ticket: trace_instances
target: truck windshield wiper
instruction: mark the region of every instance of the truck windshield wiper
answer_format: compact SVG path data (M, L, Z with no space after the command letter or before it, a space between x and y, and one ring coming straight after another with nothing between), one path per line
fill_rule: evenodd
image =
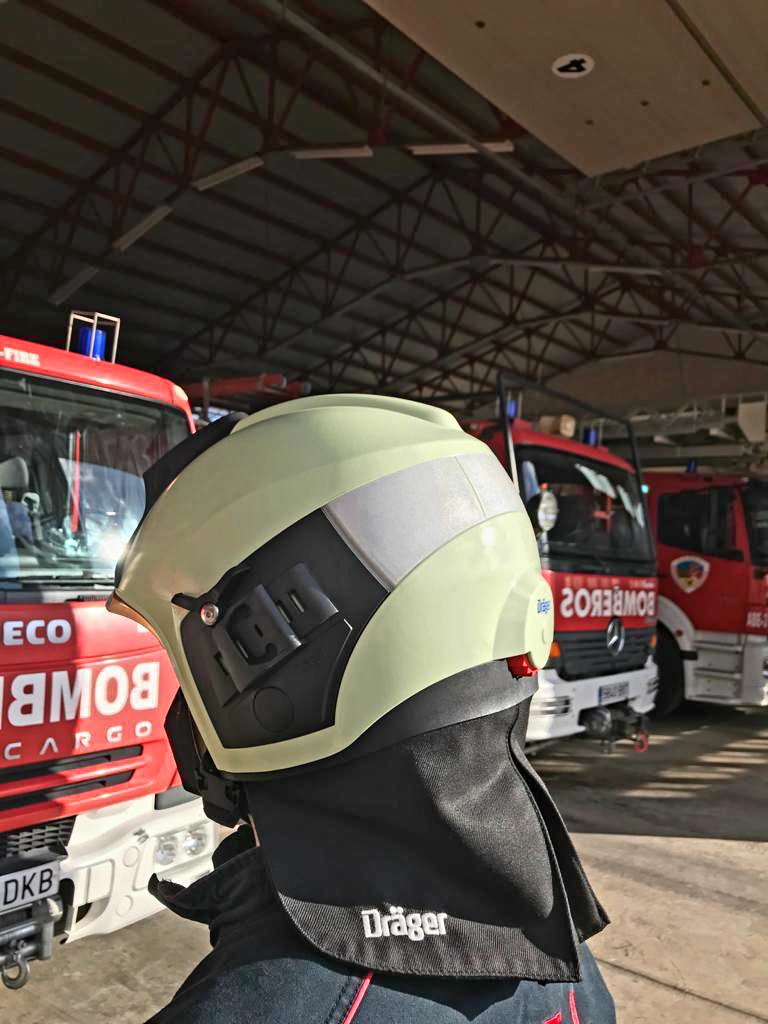
M562 554L575 555L585 562L590 562L600 567L606 575L616 574L618 565L625 563L642 564L652 561L651 555L635 555L613 553L607 557L603 554L598 554L585 548L577 542L558 541L550 543L548 554L553 555Z
M0 589L37 589L48 586L65 586L69 588L93 588L106 589L114 586L114 578L110 576L77 576L69 574L48 574L50 575L15 577L6 577L0 578Z

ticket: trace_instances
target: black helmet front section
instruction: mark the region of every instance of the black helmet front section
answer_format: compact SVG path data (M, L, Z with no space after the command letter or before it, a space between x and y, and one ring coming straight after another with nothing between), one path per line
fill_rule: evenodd
M345 543L322 512L317 510L279 534L227 573L206 593L195 596L177 594L172 601L188 610L180 630L185 655L210 720L223 746L230 748L256 747L316 732L333 724L338 690L346 664L362 630L389 593Z

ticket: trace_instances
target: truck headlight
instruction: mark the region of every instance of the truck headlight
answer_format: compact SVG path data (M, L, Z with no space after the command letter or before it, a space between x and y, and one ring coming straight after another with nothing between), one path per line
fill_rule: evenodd
M182 847L186 855L190 857L197 856L205 850L208 843L208 833L206 827L201 825L192 828L186 832L182 841Z
M154 855L155 863L160 866L166 867L174 863L179 855L179 843L176 835L170 835L158 836L157 845Z

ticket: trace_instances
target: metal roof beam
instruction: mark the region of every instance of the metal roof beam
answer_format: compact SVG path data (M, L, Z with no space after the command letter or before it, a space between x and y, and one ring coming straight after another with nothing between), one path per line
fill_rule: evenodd
M154 279L152 274L131 267L122 267L121 272L132 278L151 283ZM111 299L118 300L121 295L100 282L95 289ZM359 323L370 331L370 337L377 337L382 328L361 317ZM196 294L197 290L180 282L167 278L166 283L173 287L182 289L190 293ZM173 312L172 308L163 305L155 300L146 302L148 306L165 313ZM59 253L68 251L64 247L48 241L41 243L41 248L49 248ZM401 353L400 360L417 367L419 363L406 353ZM328 332L329 340L338 345L344 345L345 339ZM185 319L201 319L185 310L178 310L178 315ZM250 334L235 326L233 330L233 334L251 338ZM284 316L285 320L300 329L302 323L289 316ZM215 292L209 290L209 295L215 300L225 303L227 299L222 296L216 296ZM305 346L297 345L299 351L314 355L314 350ZM89 224L92 230L104 230L103 226L94 221ZM151 248L163 250L166 248L150 241L146 244ZM365 348L365 340L355 343L357 348ZM13 234L6 229L0 229L3 234ZM86 260L87 254L79 253L80 258ZM33 269L29 267L25 273L29 274ZM551 366L557 368L558 364L551 362ZM31 204L37 208L40 204ZM470 329L465 327L465 331Z
M566 287L568 286L563 286Z
M743 176L753 170L768 166L768 155L757 155L715 166L704 164L699 155L700 147L691 153L682 153L673 159L681 161L677 167L665 167L658 160L644 165L636 172L617 172L582 181L569 194L578 199L592 212L621 207L632 200L679 190L690 184L704 183L714 179ZM768 143L768 129L759 129L748 136L752 144ZM597 198L589 199L590 193ZM717 149L716 143L712 148Z
M462 359L462 365L466 365L468 359L475 362L488 354L489 346L498 348L498 341L513 342L522 338L541 327L547 327L558 323L577 322L583 317L623 321L639 324L655 325L659 320L639 314L632 315L609 309L599 310L592 303L586 304L582 303L567 310L549 310L544 316L522 320L518 317L507 318L491 331L480 334L475 333L468 341L456 345L452 344L454 332L438 349L437 357L425 365L403 374L384 373L375 383L378 388L390 388L410 380L421 371L452 366L457 356ZM308 377L317 377L327 368L338 375L329 379L329 387L343 380L343 368L353 363L357 355L357 342L353 342L347 348L334 353L306 371ZM583 359L588 350L575 347L561 338L553 342L558 347L576 354ZM391 333L398 324L383 328L378 334L383 335ZM585 326L592 340L597 332ZM545 365L548 361L542 352L539 357L541 363ZM415 320L419 316L417 311L410 319ZM403 320L409 322L407 315Z
M169 255L178 256L182 254L177 253L165 246L161 246L149 239L145 244L150 248ZM304 324L283 313L281 318L284 322L290 324L292 321L295 325L298 333L304 333ZM83 224L92 230L97 230L100 228L102 232L106 229L96 221L87 222L87 217ZM32 169L46 172L50 174L54 174L53 169L35 164ZM199 265L205 265L207 261L200 261L198 257L184 257L188 260ZM373 336L377 335L379 331L379 325L373 328L369 320L366 325L373 330ZM294 292L294 300L301 301L303 297L300 292ZM527 301L535 306L538 304L534 296L529 296ZM327 329L327 324L323 325L315 325L316 329L322 326L324 333L332 334ZM470 304L470 308L476 312L480 308L475 304ZM244 333L241 327L239 332L233 323L230 329L234 329L236 333ZM480 311L483 315L488 316L490 312L486 309ZM435 300L433 296L426 305L428 306L433 304ZM437 268L433 265L427 269L434 272ZM267 352L260 357L263 361L269 353ZM343 339L337 338L334 340L343 344ZM139 209L150 209L146 204ZM351 315L353 310L346 310L347 315ZM380 301L386 301L385 297L381 296ZM439 323L435 320L435 326L439 328ZM615 344L617 342L613 339L607 339ZM59 254L67 251L59 249ZM216 269L215 265L211 265L211 269ZM369 297L365 292L363 297ZM267 288L267 292L274 290ZM364 318L361 323L366 324ZM495 315L492 310L490 315ZM394 308L397 308L397 304L394 304Z
M347 45L337 43L308 19L291 9L284 0L260 0L259 6L272 14L279 22L283 21L359 73L412 109L428 117L451 137L474 146L485 161L498 169L503 177L518 182L522 188L533 189L543 194L561 215L576 223L588 226L596 235L596 241L600 241L599 233L605 226L589 213L574 206L567 193L546 181L528 175L511 159L503 159L484 146L456 120L390 79L382 72L370 65ZM700 297L696 285L681 277L677 286L693 297ZM626 235L622 226L612 222L611 227L623 234L630 247L628 256L640 248L636 242ZM738 311L730 310L718 303L729 315L738 317Z
M58 128L59 131L65 131L72 139L87 147L109 152L108 147L105 147L94 140L90 140L86 137L69 129ZM6 101L6 108L11 112L23 117L25 112L15 104ZM174 180L167 175L164 176L161 169L155 168L145 164L151 172L160 177L164 177L170 183ZM47 119L39 115L30 113L28 117L43 127ZM182 220L177 215L176 222L181 223L190 230L196 230L195 225L187 220ZM239 240L231 239L227 236L221 236L223 241L243 247L243 243ZM210 236L212 230L201 226L199 230L201 234L206 234ZM266 283L263 287L267 289L274 287L274 282ZM332 319L335 314L324 317L325 321ZM428 217L434 217L435 215L432 211L428 211ZM57 127L52 123L48 126L52 130ZM313 329L316 329L321 324L313 324ZM287 230L292 226L280 225ZM104 191L100 189L99 194L104 195ZM228 202L230 201L222 197L222 201ZM131 206L136 205L134 201L131 201ZM127 202L125 200L122 205L127 206ZM408 195L403 198L408 202ZM386 209L386 203L381 209ZM312 272L309 268L306 272L310 273ZM569 287L564 282L563 287ZM143 209L149 209L145 205ZM247 248L253 248L251 245Z
M325 329L331 321L337 315L342 316L349 315L356 310L357 306L362 304L366 297L375 299L382 302L388 298L383 294L386 289L386 285L378 285L366 293L358 300L354 299L350 301L356 304L350 308L345 308L348 304L349 300L345 303L340 303L338 308L334 307L328 311L321 310L321 316L315 326L318 330ZM562 193L559 193L556 187L545 181L543 184L547 187L542 189L541 182L532 182L523 170L518 173L522 175L519 183L520 189L528 193L533 189L537 190L539 193L546 192L552 199L552 196L559 197L558 202L554 204L558 210L557 217L561 218L566 217L570 218L573 223L579 223L578 219L574 220L574 218L578 212L571 209L566 213L562 204L563 200ZM434 109L428 104L424 105L423 101L419 100L421 113L414 110L412 102L414 94L402 90L397 95L398 102L402 104L403 108L410 106L415 115L432 118L431 123L434 123ZM377 89L381 87L381 73L376 69L372 69L364 60L363 62L364 67L356 66L356 73L361 75L370 79ZM610 245L615 252L615 240L608 241L601 239L597 233L593 233L591 237L585 237L584 241L586 245L598 245L608 249ZM346 287L346 282L340 280L332 274L327 274L326 279L331 285L331 289L335 288L337 294ZM284 17L286 9L282 3L271 3L266 4L279 19ZM573 287L566 274L565 279L557 279L559 286L574 293L578 290ZM505 172L509 171L510 162L505 160L498 164L499 158L496 159L497 167ZM733 316L733 311L726 305L720 302L718 304L721 310L728 310L729 316ZM650 297L651 293L647 291L641 293L641 289L635 288L636 292L651 301ZM620 339L613 339L610 343L614 345L622 344ZM514 212L510 210L510 203L505 203L506 212ZM313 201L318 202L322 202L321 198L314 195ZM617 229L623 232L626 230L623 225L619 225ZM303 273L310 273L313 268L307 267ZM487 153L481 158L487 162L489 158ZM334 53L333 58L335 60L339 59L338 53ZM662 304L667 307L666 312L672 312L668 307L666 303ZM368 73L373 70L375 73L373 77ZM466 182L462 187L471 188ZM360 227L356 223L353 228L356 230ZM280 318L281 320L285 317L281 312ZM459 125L462 131L466 131L466 129ZM34 0L34 2L43 2L43 0ZM550 200L544 200L545 206ZM653 297L658 298L658 296L655 292ZM413 339L418 343L421 339ZM675 313L679 314L679 310L674 310ZM654 269L649 265L648 270ZM376 186L381 188L380 183ZM360 172L355 172L356 176ZM489 315L486 310L485 315ZM744 329L748 329L747 325ZM393 281L396 280L393 276Z
M177 14L179 13L179 8L177 3L171 2L167 2L167 0L158 0L158 4L165 9L168 9ZM182 9L181 16L188 20L191 15L191 23L200 26L200 24L197 13L193 17L186 9ZM567 280L565 280L558 283L565 289L575 294L575 291ZM256 296L249 298L247 297L242 309L245 310L250 301L259 298ZM237 313L233 309L225 314L224 321L226 323L231 315ZM328 318L332 318L336 313L328 313L323 318L326 322ZM518 211L510 211L508 207L506 213L512 212L515 216ZM325 105L329 105L328 101L325 97L323 101ZM379 286L374 290L377 294L380 289ZM186 338L184 344L191 340ZM360 172L356 172L358 176L362 176ZM177 354L180 354L181 346L179 346L179 350ZM339 114L338 105L335 109ZM525 219L521 218L518 213L518 219ZM316 90L313 91L316 97ZM313 92L310 89L310 94Z

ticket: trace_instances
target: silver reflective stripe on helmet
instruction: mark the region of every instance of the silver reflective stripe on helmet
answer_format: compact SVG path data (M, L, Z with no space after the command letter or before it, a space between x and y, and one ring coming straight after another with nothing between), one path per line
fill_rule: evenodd
M412 570L431 554L468 529L496 516L512 512L524 512L524 506L510 478L494 455L490 452L466 454L426 462L398 471L348 493L326 505L323 512L357 556L383 585L391 590Z

